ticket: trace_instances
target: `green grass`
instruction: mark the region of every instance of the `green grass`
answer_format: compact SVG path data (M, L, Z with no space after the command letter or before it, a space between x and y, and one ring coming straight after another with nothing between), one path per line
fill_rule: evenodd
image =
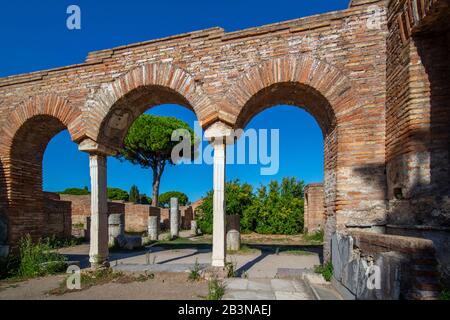
M199 239L195 241L192 240L188 238L184 238L178 237L172 240L161 240L156 243L159 244L190 244L188 245L197 244L211 244L211 240L209 239Z
M68 238L59 238L54 235L52 235L52 236L44 238L42 241L42 243L46 244L49 248L53 249L57 249L61 248L70 247L82 244L84 240L85 239L72 237Z
M247 245L241 245L241 246L240 250L227 250L227 254L233 255L234 254L239 254L243 255L250 254L258 254L262 251L261 250L256 248L252 248Z
M209 280L208 287L208 296L205 298L208 300L221 300L223 297L225 293L225 287L224 283L215 278Z
M30 236L28 235L19 241L19 254L15 256L9 256L0 260L0 279L6 279L16 281L36 277L59 273L65 271L66 263L65 264L66 258L62 255L54 251L55 243L50 242L47 240L41 240L37 242L33 242Z
M333 266L331 262L326 263L328 264L320 265L316 265L314 271L319 274L320 274L324 277L326 281L330 282L333 274Z
M304 235L304 239L308 241L319 242L323 242L324 238L324 234L323 230L319 230L321 231L316 231L315 233L311 234L306 234Z
M301 256L314 255L314 253L308 251L297 249L292 249L288 250L282 251L281 250L280 255L292 255Z

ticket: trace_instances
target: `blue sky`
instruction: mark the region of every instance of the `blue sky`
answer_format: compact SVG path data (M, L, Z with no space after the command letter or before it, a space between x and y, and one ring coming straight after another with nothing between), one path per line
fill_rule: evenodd
M2 43L0 53L0 77L78 63L84 60L88 52L141 41L218 26L230 31L347 8L349 0L247 1L138 1L134 0L122 1L59 1L25 1L3 2L0 7L0 33ZM277 106L255 116L247 128L280 128L280 172L274 176L261 176L259 165L227 165L227 179L239 178L256 186L260 183L266 183L271 179L280 179L284 176L295 176L308 182L322 181L323 177L323 139L320 129L314 119L299 107ZM51 141L44 156L44 190L56 191L69 187L82 187L89 184L88 157L77 150L77 146L71 142L67 132L62 132ZM212 187L212 167L207 165L182 165L166 168L160 191L179 190L188 194L191 200L196 200ZM128 190L132 184L137 184L141 192L149 194L152 176L149 171L109 158L108 185ZM165 105L151 109L150 113L175 116L193 125L196 116L190 111L178 106ZM66 28L66 8L72 4L80 5L82 16L82 30L70 31Z

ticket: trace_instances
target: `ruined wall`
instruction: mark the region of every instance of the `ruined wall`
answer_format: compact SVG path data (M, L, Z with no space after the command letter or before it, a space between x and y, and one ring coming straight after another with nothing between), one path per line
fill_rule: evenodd
M450 277L448 244L450 237L450 159L449 155L450 135L450 56L449 27L448 22L450 1L411 1L397 0L390 2L388 18L389 34L387 41L387 54L386 155L388 213L388 224L387 233L429 239L433 241L440 266L441 275L448 281Z
M148 216L160 216L160 208L154 207L147 205L142 205L130 203L125 203L125 232L147 232L148 226Z
M420 299L419 300L437 299L440 293L439 276L433 242L425 239L391 235L385 235L359 231L344 235L335 234L332 239L333 285L346 299L376 300Z
M44 209L45 215L44 219L45 223L45 229L44 236L55 236L58 238L70 238L72 234L72 227L71 206L70 202L46 198L44 202Z
M59 121L48 134L37 139L36 153L43 153L47 141L57 129L68 128L73 140L79 143L88 138L109 145L116 145L132 121L150 106L167 103L178 103L194 111L204 128L216 121L221 121L234 128L249 122L255 114L274 104L286 103L303 107L314 116L324 130L325 148L325 201L327 216L326 239L336 227L375 225L385 222L386 185L385 160L386 38L387 34L385 1L354 1L349 9L227 33L220 27L88 53L85 63L0 79L0 125L3 131L0 137L0 159L4 165L9 216L11 221L10 236L33 230L37 232L42 224L42 206L38 206L41 190L40 171L31 170L41 166L41 159L27 159L26 164L19 161L19 156L13 157L17 144L26 139L17 134L22 129L32 138L37 125L25 125L27 119L42 114ZM372 5L379 6L380 28L371 28L368 23L373 17ZM23 175L27 177L27 184L15 184ZM33 207L23 207L20 203L33 203ZM278 90L276 94L270 95L271 88Z
M108 201L108 214L112 214L116 213L125 215L125 232L147 232L149 216L160 216L160 220L163 228L169 228L170 224L169 217L169 209L156 207L151 206L120 201ZM60 195L62 201L71 202L72 224L86 224L86 217L89 217L91 209L90 206L91 200L89 195L83 195L79 196L75 195ZM193 212L192 207L188 206L186 207L180 207L180 227L182 228L189 229L191 221L193 218Z
M437 22L440 14L449 14L448 8L434 17L432 13L425 17L432 20L427 28L421 27L419 23L414 30L414 12L408 9L408 1L391 1L389 11L388 63L387 68L388 84L387 88L386 121L387 125L386 156L388 182L387 197L389 201L389 224L408 225L450 226L450 167L449 149L450 139L450 94L449 35L448 26L443 28ZM419 16L425 14L419 11Z
M304 209L304 234L310 234L324 229L325 218L324 195L324 188L322 183L315 184L308 184L305 188L304 192L305 196Z

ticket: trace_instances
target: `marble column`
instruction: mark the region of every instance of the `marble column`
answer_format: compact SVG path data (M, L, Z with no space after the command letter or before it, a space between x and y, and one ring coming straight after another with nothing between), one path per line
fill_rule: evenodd
M226 260L226 232L225 209L225 176L226 154L226 145L229 143L234 143L234 133L230 126L218 120L205 130L205 138L209 140L213 147L214 152L213 165L213 189L214 193L213 198L213 238L212 261L212 267L224 267Z
M179 209L179 205L178 198L171 198L170 201L170 231L171 239L176 239L179 235L179 214L180 216Z
M106 165L107 161L105 155L94 154L90 154L89 158L90 162L91 190L91 219L89 260L92 267L108 266L108 218L107 213L108 209L107 196L107 176Z
M153 241L158 240L159 230L159 216L149 216L148 219L148 235L149 239Z
M225 211L225 163L226 145L224 139L220 138L216 138L213 142L214 150L214 165L213 188L214 192L213 199L213 241L212 264L213 267L224 267L226 259L226 234Z

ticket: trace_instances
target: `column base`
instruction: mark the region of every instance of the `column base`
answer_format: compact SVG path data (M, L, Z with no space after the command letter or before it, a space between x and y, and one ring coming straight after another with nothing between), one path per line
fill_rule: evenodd
M212 262L212 267L217 267L221 268L225 267L225 260L221 259L213 259Z
M100 259L97 257L90 257L89 261L91 266L91 269L95 269L93 270L100 269L109 268L110 266L110 262L109 264L108 258Z

